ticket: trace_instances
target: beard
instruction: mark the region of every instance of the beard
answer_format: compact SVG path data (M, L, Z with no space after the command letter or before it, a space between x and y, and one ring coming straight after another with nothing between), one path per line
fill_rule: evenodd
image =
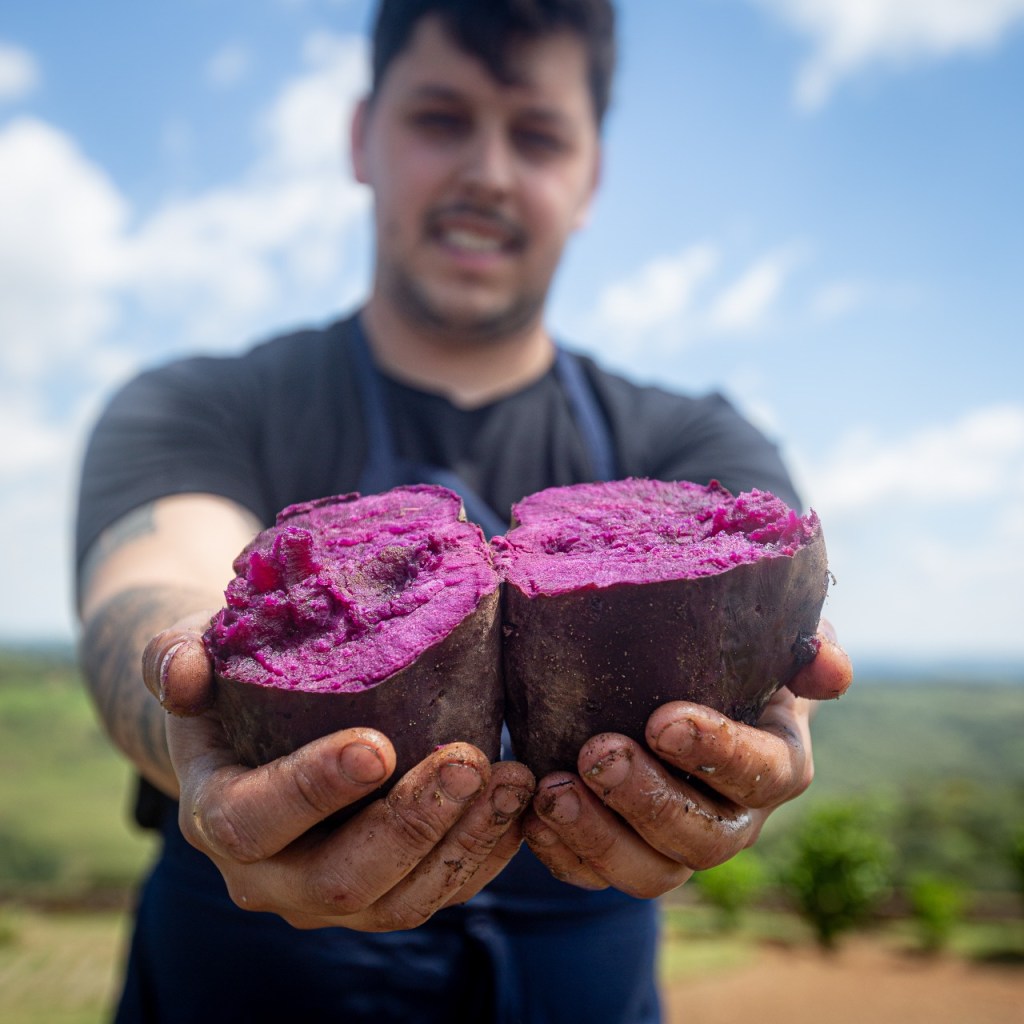
M457 344L481 344L497 342L525 331L540 319L546 299L546 291L524 292L514 295L500 307L487 310L454 309L450 303L437 300L411 275L399 268L394 268L387 278L386 291L395 308L406 322L415 328L442 338L447 342Z

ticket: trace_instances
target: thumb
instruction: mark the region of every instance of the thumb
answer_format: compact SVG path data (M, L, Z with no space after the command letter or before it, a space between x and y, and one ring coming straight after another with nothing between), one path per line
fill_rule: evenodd
M853 679L853 669L851 659L837 641L835 632L830 622L822 618L816 636L818 650L813 660L803 667L788 685L789 689L798 696L814 700L826 700L838 698L849 688Z
M202 640L202 633L212 616L206 612L201 612L183 619L155 636L147 644L142 655L142 671L145 685L156 696L167 711L179 716L194 716L208 709L213 703L213 676L212 665Z

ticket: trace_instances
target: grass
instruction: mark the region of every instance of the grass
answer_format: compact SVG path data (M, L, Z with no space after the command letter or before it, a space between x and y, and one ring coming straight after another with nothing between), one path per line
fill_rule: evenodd
M0 662L0 893L28 895L43 891L50 897L73 897L106 889L122 889L137 877L153 848L152 839L129 825L128 808L133 785L131 775L102 732L73 666L56 662L34 665L17 658Z
M28 1024L96 1024L108 1020L116 986L116 969L124 939L126 920L123 914L110 911L83 913L45 913L7 908L0 918L0 1020Z

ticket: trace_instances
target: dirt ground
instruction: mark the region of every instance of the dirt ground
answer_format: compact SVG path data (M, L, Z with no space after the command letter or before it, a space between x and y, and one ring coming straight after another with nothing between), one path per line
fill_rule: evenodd
M812 948L781 949L768 946L760 948L751 962L712 977L686 977L663 991L667 1024L925 1024L1024 1024L1024 966L975 965L953 957L928 958L889 950L869 940L851 939L831 958Z

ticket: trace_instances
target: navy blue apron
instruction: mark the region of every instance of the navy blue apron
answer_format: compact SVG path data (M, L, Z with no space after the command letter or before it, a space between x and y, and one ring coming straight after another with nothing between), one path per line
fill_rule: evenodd
M661 1020L655 978L658 905L611 890L590 892L558 882L525 847L487 889L462 906L445 909L415 930L380 934L357 933L343 929L295 930L275 915L242 911L231 902L216 866L183 840L174 814L167 814L163 824L164 852L142 890L117 1024L190 1024L211 1019L223 1024L303 1020L307 1024L334 1021L356 1024L654 1024ZM396 455L380 377L356 319L351 344L363 405L369 453L358 490L374 494L402 484L433 481L461 494L468 515L490 536L505 532L508 524L449 469L410 463ZM559 349L554 368L587 448L595 478L612 478L614 465L608 432L575 358ZM510 756L505 732L502 756Z

